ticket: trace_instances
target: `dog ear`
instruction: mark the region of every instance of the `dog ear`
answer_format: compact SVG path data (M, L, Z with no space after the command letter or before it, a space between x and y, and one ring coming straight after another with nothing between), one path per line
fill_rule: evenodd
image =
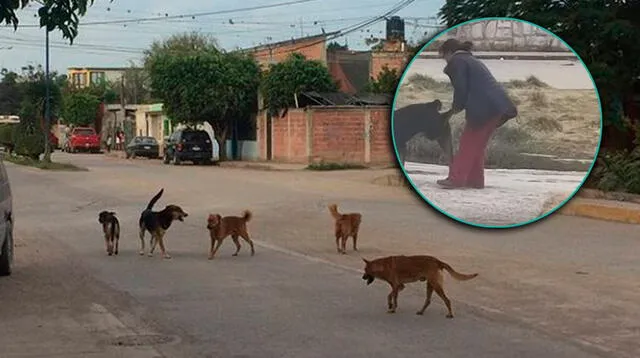
M371 262L366 259L362 257L362 260L367 264L371 264L369 263Z
M108 213L114 216L116 215L116 212L111 211L111 212Z

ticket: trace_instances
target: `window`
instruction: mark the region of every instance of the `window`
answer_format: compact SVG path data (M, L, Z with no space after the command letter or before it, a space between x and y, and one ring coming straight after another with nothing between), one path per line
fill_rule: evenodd
M86 74L84 73L73 73L72 78L72 82L74 86L82 87L86 85Z
M105 77L105 72L91 72L90 75L90 80L91 84L98 84L104 81Z

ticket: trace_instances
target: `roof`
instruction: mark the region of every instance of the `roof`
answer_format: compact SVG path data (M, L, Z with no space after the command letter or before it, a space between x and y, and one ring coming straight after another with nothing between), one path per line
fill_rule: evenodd
M371 55L369 51L332 51L328 53L328 61L331 65L339 67L349 83L350 87L354 89L356 93L364 90L369 82Z
M140 69L142 68L128 67L99 67L83 66L79 66L77 67L68 67L66 71L86 70L101 71L124 71L134 69Z
M379 105L389 105L392 99L391 96L380 94L372 94L350 95L345 93L335 92L336 93L303 92L302 95L305 98L301 102L300 107L317 105L322 106L342 106L347 105L356 106Z
M305 37L295 38L288 40L266 44L239 50L242 52L256 51L267 48L276 47L293 44L300 42L305 42L311 40L318 39L326 39L326 37L332 36L340 33L340 31L336 31L334 32L324 33Z

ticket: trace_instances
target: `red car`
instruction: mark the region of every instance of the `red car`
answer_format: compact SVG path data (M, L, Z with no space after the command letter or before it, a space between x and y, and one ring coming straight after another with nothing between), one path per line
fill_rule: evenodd
M72 153L80 151L89 151L93 153L99 153L101 149L100 137L93 128L89 127L77 127L72 130L65 146L65 151Z

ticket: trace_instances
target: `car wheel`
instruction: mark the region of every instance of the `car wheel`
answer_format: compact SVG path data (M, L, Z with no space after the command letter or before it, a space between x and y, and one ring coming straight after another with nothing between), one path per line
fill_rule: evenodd
M204 165L208 165L208 166L212 164L212 163L211 159L205 159L204 161Z
M174 153L172 159L172 164L175 165L180 165L180 160L176 153Z
M7 222L7 230L5 240L3 245L1 249L0 258L0 276L7 276L11 275L12 271L13 255L14 257L13 246L13 230L11 224L11 222Z
M136 157L136 153L134 152L132 152L130 156L132 158L130 159L135 159Z
M163 162L164 164L168 164L170 163L170 159L168 154L166 151L163 156Z

